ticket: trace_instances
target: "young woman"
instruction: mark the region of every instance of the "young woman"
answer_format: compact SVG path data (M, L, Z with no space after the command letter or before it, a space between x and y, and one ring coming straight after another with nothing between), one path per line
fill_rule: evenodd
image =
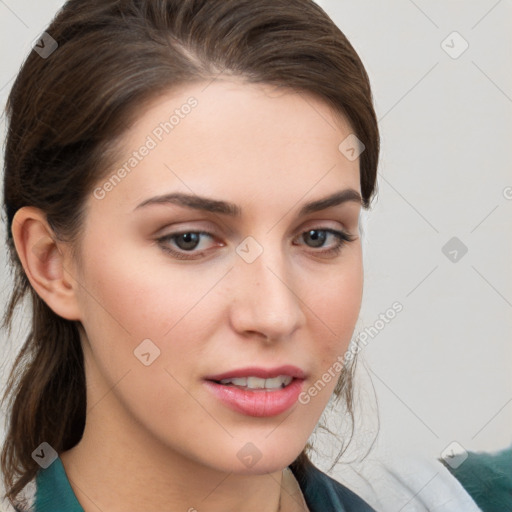
M195 511L371 511L363 500L316 468L308 459L308 440L333 394L346 402L348 422L352 413L352 375L356 358L348 348L361 306L363 274L359 219L362 208L368 208L374 195L379 151L379 136L368 77L354 49L329 17L312 0L69 0L24 63L9 96L4 191L10 253L16 281L4 321L9 327L17 305L27 296L32 310L31 329L8 382L9 426L1 461L10 508L40 512Z

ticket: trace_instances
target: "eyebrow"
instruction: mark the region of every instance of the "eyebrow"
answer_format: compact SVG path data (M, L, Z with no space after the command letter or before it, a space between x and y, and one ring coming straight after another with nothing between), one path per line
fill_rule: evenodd
M233 203L201 196L182 193L171 193L150 198L144 201L137 206L135 210L152 205L161 204L174 204L185 207L208 212L223 214L232 217L240 217L242 213L241 207ZM354 202L362 204L362 199L360 193L352 188L339 191L328 196L305 204L300 210L299 216L305 215L339 205L348 202Z

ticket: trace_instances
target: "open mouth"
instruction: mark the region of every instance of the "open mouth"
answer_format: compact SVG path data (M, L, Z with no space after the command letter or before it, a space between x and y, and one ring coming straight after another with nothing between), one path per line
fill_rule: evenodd
M220 403L237 412L248 416L263 417L277 416L292 408L296 404L304 386L306 374L296 366L285 365L278 368L267 369L255 367L249 368L242 368L221 374L208 376L204 380L205 387Z
M294 379L290 376L284 375L266 379L254 376L226 378L219 381L213 381L218 384L226 386L230 386L246 390L255 391L260 390L271 391L283 389L290 385Z

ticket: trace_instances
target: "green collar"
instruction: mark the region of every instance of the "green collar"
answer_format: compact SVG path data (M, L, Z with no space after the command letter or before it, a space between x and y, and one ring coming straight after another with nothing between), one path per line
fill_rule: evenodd
M66 512L84 512L84 510L78 501L71 487L60 458L59 456L49 467L38 472L36 478L36 489L35 508L36 512L55 512L59 511Z

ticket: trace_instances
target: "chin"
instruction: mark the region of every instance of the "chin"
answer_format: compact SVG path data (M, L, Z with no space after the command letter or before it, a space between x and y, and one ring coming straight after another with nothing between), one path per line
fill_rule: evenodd
M254 442L248 441L242 444L238 443L233 457L223 457L226 466L221 469L224 471L242 475L260 475L278 472L290 465L300 454L304 448L305 443L300 445L295 443L291 444L282 439L277 442L271 443L267 438L266 442ZM293 439L292 434L286 439ZM219 460L217 460L217 467L219 464Z

